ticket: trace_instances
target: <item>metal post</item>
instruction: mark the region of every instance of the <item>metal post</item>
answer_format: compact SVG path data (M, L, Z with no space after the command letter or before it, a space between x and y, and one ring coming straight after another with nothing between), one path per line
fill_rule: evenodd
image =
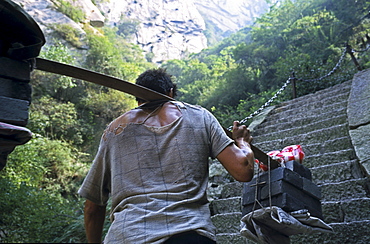
M295 78L295 74L294 70L291 74L290 81L291 79L292 87L292 94L294 100L297 96L296 93L296 81L297 79Z
M354 57L353 51L350 45L347 42L346 47L346 52L350 54L352 60L359 71L363 70L362 69L355 56Z

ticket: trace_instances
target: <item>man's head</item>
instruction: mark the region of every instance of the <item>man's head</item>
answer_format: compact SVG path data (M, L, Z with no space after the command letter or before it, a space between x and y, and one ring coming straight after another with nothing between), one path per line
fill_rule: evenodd
M141 74L136 80L136 84L143 86L163 94L168 95L172 95L174 98L177 94L177 85L173 82L172 78L173 76L167 73L165 69L159 68L158 69L154 69L148 70ZM145 102L145 101L139 98L135 98L139 102Z

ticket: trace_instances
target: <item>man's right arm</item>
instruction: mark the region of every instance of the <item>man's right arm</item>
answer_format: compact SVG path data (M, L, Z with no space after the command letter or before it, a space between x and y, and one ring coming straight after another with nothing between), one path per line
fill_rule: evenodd
M84 213L84 219L86 235L87 239L89 243L101 243L103 227L104 223L106 210L106 206L100 206L89 200L85 200Z
M253 152L250 147L250 143L252 139L249 131L245 125L240 125L238 121L234 121L233 128L233 138L235 142L226 147L217 157L217 158L229 173L237 180L242 182L246 182L250 181L253 177L254 169L254 156Z

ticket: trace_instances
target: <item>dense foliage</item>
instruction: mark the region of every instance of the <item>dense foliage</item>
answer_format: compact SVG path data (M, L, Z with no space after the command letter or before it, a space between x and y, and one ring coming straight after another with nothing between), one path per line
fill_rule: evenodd
M357 70L347 54L336 73L324 79L315 79L325 75L334 68L341 56L346 43L357 49L365 49L370 41L368 36L370 0L285 0L272 6L269 12L258 19L254 25L245 28L198 54L194 54L183 60L171 60L162 65L177 78L180 94L179 99L190 103L199 104L211 110L225 127L231 125L232 120L244 118L263 104L283 85L293 72L298 79L297 90L299 96L348 80ZM28 127L34 134L34 138L24 146L20 146L10 155L6 168L0 172L0 242L85 242L82 211L83 201L76 193L90 165L97 148L102 131L111 120L136 105L133 97L117 91L82 81L34 70L32 79L33 96ZM55 44L44 48L40 56L69 64L81 65L86 68L132 81L143 71L154 66L144 58L139 47L126 41L137 28L137 23L126 20L116 27L96 30L85 24L86 37L82 39L68 26L54 26L64 40L54 40ZM79 11L70 9L66 1L57 1L60 9L78 21L83 17ZM355 52L356 56L364 69L370 66L368 52ZM289 89L279 97L276 102L292 98ZM74 49L88 46L82 58Z

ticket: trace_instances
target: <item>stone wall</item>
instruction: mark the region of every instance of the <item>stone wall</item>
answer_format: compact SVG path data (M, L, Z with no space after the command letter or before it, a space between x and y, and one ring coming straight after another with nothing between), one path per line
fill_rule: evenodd
M370 176L370 152L369 148L370 136L370 70L366 70L360 72L356 74L353 80L352 87L350 95L348 102L348 106L347 110L351 140L356 152L357 157L359 158L360 164L367 175Z

